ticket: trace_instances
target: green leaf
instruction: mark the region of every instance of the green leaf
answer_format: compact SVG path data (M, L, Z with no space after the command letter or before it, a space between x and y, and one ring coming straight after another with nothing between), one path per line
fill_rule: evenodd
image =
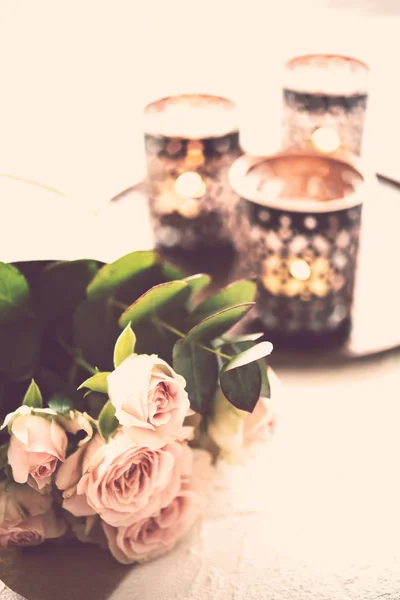
M267 398L271 398L271 391L270 384L268 376L268 366L266 362L264 361L259 361L258 363L260 368L261 376L261 387L260 396Z
M74 313L73 320L73 346L80 350L84 359L91 364L96 366L103 371L107 371L113 368L113 356L115 340L119 337L120 331L117 320L117 311L105 300L94 301L84 300L77 308Z
M211 283L211 277L207 274L196 274L185 278L185 280L189 286L192 294L196 294L206 287Z
M29 287L27 281L20 271L10 264L0 262L0 323L9 323L17 320L23 315L30 314L30 296Z
M254 301L256 294L257 287L255 282L247 280L238 280L221 289L217 294L208 298L199 304L192 312L190 317L192 322L198 322L213 314L236 305L252 302Z
M243 366L227 371L225 366L220 373L220 382L221 388L226 397L233 406L244 411L252 412L260 396L261 388L261 373L258 363L252 362Z
M119 320L120 326L124 328L130 323L134 328L135 325L153 317L158 313L167 309L175 307L185 302L190 292L188 284L182 280L178 280L165 283L154 286L139 298L129 307L125 311L121 316Z
M99 414L98 423L100 433L105 441L107 442L109 437L112 435L119 425L119 423L115 415L115 409L111 402L112 401L107 401Z
M110 372L99 372L94 375L83 382L77 389L87 388L95 392L99 392L104 394L108 394L108 389L107 378Z
M151 267L159 262L159 255L154 251L136 251L124 256L112 263L101 268L88 286L87 293L89 299L96 299L110 294L122 284L128 281L141 272Z
M86 287L98 270L98 262L91 260L77 260L75 261L63 261L52 263L43 270L40 277L37 296L38 310L46 322L57 319L61 316L74 310L76 306L86 298Z
M116 368L128 357L133 354L135 346L136 341L136 337L131 327L130 322L125 328L118 338L114 350L114 367Z
M251 342L256 341L262 337L263 337L264 333L260 332L262 333L252 333L240 335L228 340L236 343L245 342ZM225 342L226 344L226 339Z
M73 405L70 399L65 394L56 393L49 399L48 404L49 407L58 413L62 415L68 412L73 409Z
M43 408L43 402L41 393L37 385L33 379L32 380L25 395L23 400L23 404L32 408Z
M218 368L217 359L215 355L193 344L186 343L180 339L174 346L173 355L173 366L176 371L186 379L186 388L189 397L191 408L201 415L208 415L212 407L212 400L218 384Z
M250 351L256 346L250 341L239 339L229 340L231 341L218 348L224 353L235 357ZM267 363L265 358L261 358L256 361L259 367L261 376L261 390L260 395L269 398L271 394L267 371ZM221 359L222 366L226 366L229 361L225 359Z
M265 341L255 345L251 345L251 347L238 354L231 360L225 365L225 371L229 371L236 368L241 367L253 362L256 362L262 358L264 358L269 355L272 351L273 347L272 343Z
M218 337L227 331L249 312L255 303L247 303L228 308L206 318L193 327L188 333L186 339L187 342L203 339L210 339Z
M184 279L185 275L177 268L173 265L166 261L163 261L161 266L161 270L163 278L167 281L178 280Z
M40 349L40 331L37 320L29 318L11 323L4 323L0 324L0 372L4 373L8 378L14 381L19 381L31 378L36 368L39 357Z
M8 464L8 450L9 444L8 442L0 446L0 470L3 470Z

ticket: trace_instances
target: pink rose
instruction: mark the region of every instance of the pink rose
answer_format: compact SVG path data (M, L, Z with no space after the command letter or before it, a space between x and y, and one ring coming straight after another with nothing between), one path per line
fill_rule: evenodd
M211 475L210 455L202 450L191 451L187 446L184 453L191 454L194 459L191 463L191 474L187 473L182 477L180 489L170 502L147 517L139 520L126 527L115 528L103 522L103 527L108 540L109 548L114 557L122 564L128 564L147 561L160 556L170 551L192 526L199 514L204 503L205 491Z
M118 431L106 445L99 434L87 445L87 449L81 448L67 459L57 473L56 484L64 493L63 507L76 516L87 516L98 513L104 521L114 526L126 526L157 511L171 502L180 488L181 477L190 471L190 454L186 446L174 442L158 448L138 447L124 431Z
M187 393L184 388L186 384L184 378L177 374L166 362L154 355L138 355L134 354L125 359L108 377L108 392L110 399L116 410L116 417L122 425L130 429L131 438L139 445L149 445L149 433L154 433L165 441L171 441L178 436L190 406Z
M47 539L57 538L65 533L66 527L65 523L56 517L52 510L42 515L32 516L6 529L0 527L0 547L15 547L34 546L40 544Z
M230 462L238 462L243 456L243 451L251 449L256 443L266 439L273 433L276 419L276 399L279 394L280 384L274 372L269 368L268 373L271 390L271 398L260 397L252 413L240 410L228 402L220 388L216 392L213 403L213 413L208 426L208 435L221 451L222 457Z
M42 494L26 485L20 485L13 483L1 482L0 487L0 547L23 546L28 546L40 544L46 539L60 537L67 530L64 522L56 518L51 508L52 504L51 496Z
M11 438L8 453L8 461L12 469L14 480L18 483L27 483L41 489L51 482L51 477L55 470L59 461L64 461L68 442L66 434L62 427L52 418L31 414L16 414L11 423L10 428Z

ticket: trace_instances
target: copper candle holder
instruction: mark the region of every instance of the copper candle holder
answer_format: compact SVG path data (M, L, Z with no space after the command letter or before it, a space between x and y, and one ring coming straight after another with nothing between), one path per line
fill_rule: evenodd
M177 249L195 251L231 244L230 220L237 198L228 184L228 170L240 153L236 104L227 99L203 94L188 94L168 97L149 104L145 109L145 143L147 166L147 185L150 214L157 247L168 250Z
M235 242L238 253L238 275L257 276L259 289L258 302L259 316L269 334L277 333L288 336L321 335L341 330L348 333L351 321L351 311L360 232L362 205L366 192L366 176L354 156L338 154L329 157L311 153L283 151L267 157L240 157L232 167L230 174L231 185L241 198L238 208Z
M295 57L286 63L284 72L283 93L284 112L283 119L283 148L315 149L321 152L329 153L339 150L360 155L361 151L368 96L368 82L369 68L365 63L357 59L338 55L319 54Z

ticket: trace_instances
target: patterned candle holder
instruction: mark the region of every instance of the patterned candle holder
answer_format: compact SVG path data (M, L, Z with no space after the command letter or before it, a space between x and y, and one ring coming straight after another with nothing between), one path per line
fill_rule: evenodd
M150 214L157 247L167 250L178 249L194 252L231 244L230 222L237 198L229 186L228 179L229 168L240 153L237 113L236 106L228 99L202 94L191 94L168 97L154 102L147 106L144 112L145 120L145 143L147 166L147 183Z
M283 89L284 112L283 121L283 148L315 149L320 152L329 153L339 150L360 155L361 150L368 95L367 89L369 69L366 64L356 59L342 56L321 54L296 57L287 62L285 67Z
M240 196L235 242L238 253L237 276L257 276L259 289L257 312L272 341L303 339L309 335L322 336L340 331L348 334L351 321L351 311L360 231L362 203L365 195L365 177L354 157L339 155L329 157L308 153L283 152L267 157L241 157L233 164L230 174L231 185Z

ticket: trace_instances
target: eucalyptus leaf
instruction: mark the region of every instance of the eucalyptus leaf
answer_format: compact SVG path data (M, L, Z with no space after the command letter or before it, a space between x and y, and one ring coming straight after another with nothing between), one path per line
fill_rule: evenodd
M136 337L131 327L130 322L125 328L118 338L114 350L114 367L116 368L128 357L133 354L135 347L136 341Z
M124 256L112 263L108 264L101 268L87 287L87 295L91 300L110 295L120 286L128 281L141 272L151 267L159 262L159 256L157 252L153 251L136 251Z
M107 442L109 438L115 431L120 424L115 416L115 409L111 402L112 401L107 401L99 414L98 423L100 433L104 440Z
M236 368L241 367L253 362L256 362L262 358L264 358L269 355L272 351L273 347L272 343L265 341L255 345L250 345L252 346L238 354L228 362L225 366L225 370L229 371Z
M19 319L23 316L31 313L29 285L23 274L17 268L10 264L0 262L0 323L9 323Z
M262 331L258 333L250 333L236 336L228 341L231 341L236 343L245 342L253 342L258 340L265 335Z
M260 396L261 388L261 373L258 363L252 362L243 366L227 371L225 366L220 373L220 384L223 392L231 404L237 408L248 412L252 412Z
M50 398L48 402L48 406L56 412L62 415L68 412L73 409L73 405L70 398L65 395L60 393L56 393Z
M166 310L183 304L190 293L190 289L187 283L183 280L178 280L165 283L154 286L139 298L129 307L125 311L121 316L119 320L120 327L124 328L130 323L134 327L138 324L155 316L159 313Z
M120 329L117 322L117 312L107 301L102 299L97 301L92 301L86 300L81 303L74 312L73 321L73 345L80 350L85 360L91 364L96 366L103 371L107 371L113 369L113 354L115 341L120 333Z
M192 294L196 294L206 287L211 283L211 277L207 274L196 274L185 278L185 280L189 286Z
M186 337L187 342L195 341L203 339L210 339L217 338L228 330L245 316L254 305L254 303L252 302L231 307L223 310L202 320L189 331Z
M186 278L185 277L185 275L178 268L171 264L167 261L163 261L161 265L161 270L163 277L166 281L178 280Z
M32 380L24 397L23 401L23 405L29 406L31 408L43 408L43 402L42 395L37 385L33 379Z
M189 397L191 408L198 413L202 415L206 415L210 413L212 406L212 402L218 383L218 367L216 355L196 345L186 343L180 339L174 346L173 355L173 366L176 371L186 379L186 388Z
M198 322L213 314L236 305L255 301L257 287L255 282L246 280L238 280L221 289L217 294L208 298L199 304L192 312L190 317L192 322Z
M230 341L219 347L219 350L223 353L235 357L236 357L250 351L256 346L250 341L239 339L237 342L236 339ZM261 358L256 361L259 367L261 376L261 388L260 395L267 398L270 398L271 393L267 370L268 366L265 358ZM221 369L227 365L229 361L220 357Z
M40 351L40 329L37 320L32 318L22 320L11 323L0 323L0 373L4 373L7 378L13 381L20 381L31 378L36 368L39 359Z
M268 366L266 362L264 361L259 361L258 363L260 368L261 376L261 388L260 395L265 398L270 398L271 396L271 391L269 379L268 374Z
M87 388L92 391L101 393L106 394L108 393L108 387L107 378L110 372L99 372L94 375L83 382L77 389Z
M66 313L70 313L81 302L86 298L86 288L89 283L98 270L98 263L93 260L78 260L74 261L61 261L53 263L46 267L42 272L40 276L37 293L37 298L38 310L42 316L43 320L47 322L59 318Z

